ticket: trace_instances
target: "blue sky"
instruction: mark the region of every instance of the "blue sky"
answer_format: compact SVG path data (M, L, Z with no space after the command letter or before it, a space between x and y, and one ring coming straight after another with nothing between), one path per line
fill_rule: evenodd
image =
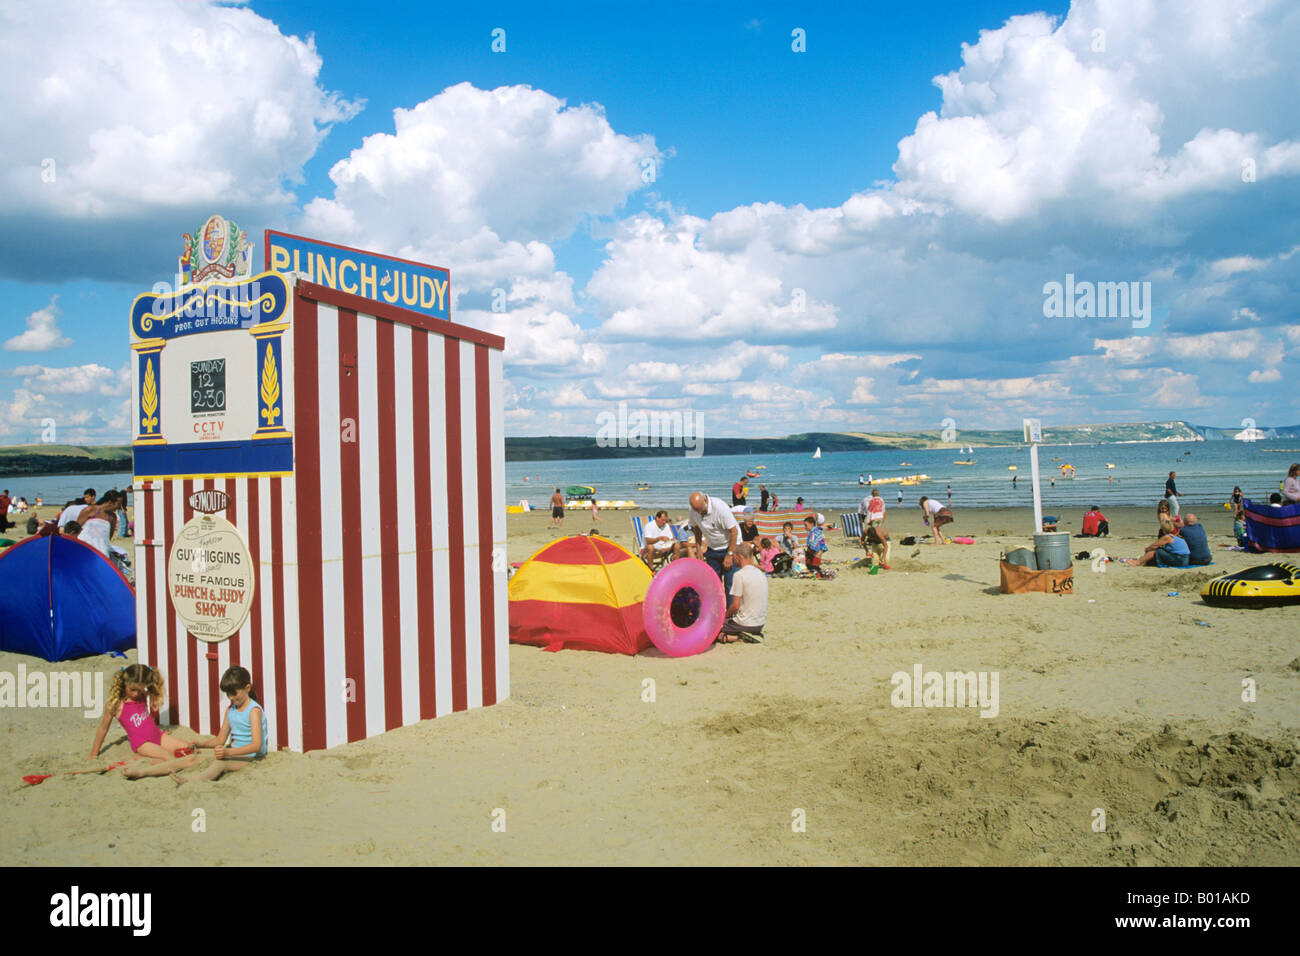
M1300 423L1291 373L1300 345L1300 73L1294 66L1300 11L1285 2L839 4L495 4L483 12L427 4L249 3L22 4L0 0L0 49L14 67L4 79L0 221L0 444L36 441L52 420L62 442L128 441L127 314L132 297L172 273L181 235L219 211L256 234L273 227L450 267L455 320L505 335L509 434L594 434L598 414L618 405L703 412L715 435L932 428L951 416L960 428L1013 427L1027 414L1055 423L1177 419L1223 425ZM1045 288L1066 278L1149 294L1149 315L1045 315ZM491 50L496 28L504 30L505 52Z

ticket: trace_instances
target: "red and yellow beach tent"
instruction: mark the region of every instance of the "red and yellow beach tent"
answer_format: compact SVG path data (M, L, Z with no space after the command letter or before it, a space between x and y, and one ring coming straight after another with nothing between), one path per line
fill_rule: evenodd
M644 626L642 604L652 576L645 564L622 546L604 537L579 535L556 539L533 554L509 582L509 641L539 646L555 652L566 647L634 655L652 645Z

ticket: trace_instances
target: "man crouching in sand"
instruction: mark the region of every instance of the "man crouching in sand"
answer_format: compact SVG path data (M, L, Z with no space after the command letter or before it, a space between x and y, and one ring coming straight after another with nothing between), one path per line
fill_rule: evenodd
M727 617L716 640L720 643L730 643L741 640L751 643L761 643L768 602L768 579L754 562L753 546L749 543L741 543L735 547L735 560L738 567L732 579Z
M864 527L860 541L865 553L865 560L868 567L872 566L873 558L879 562L880 567L886 570L891 570L889 562L891 551L891 542L890 535L884 527L882 521L872 521Z

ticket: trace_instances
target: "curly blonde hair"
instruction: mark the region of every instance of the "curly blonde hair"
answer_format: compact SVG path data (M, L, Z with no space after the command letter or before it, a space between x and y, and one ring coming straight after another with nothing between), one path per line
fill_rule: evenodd
M165 682L162 673L151 666L138 663L121 668L114 676L109 690L106 707L111 713L126 697L126 689L129 684L138 684L145 687L150 701L150 708L156 710L160 708L165 689Z

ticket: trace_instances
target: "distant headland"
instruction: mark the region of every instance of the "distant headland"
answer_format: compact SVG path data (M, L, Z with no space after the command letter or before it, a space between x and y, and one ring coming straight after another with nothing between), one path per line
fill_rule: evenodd
M810 432L777 437L699 437L705 454L717 456L755 454L811 453L819 446L824 453L867 451L881 449L909 450L968 447L1013 447L1024 443L1021 430L931 429L911 431L849 432ZM1155 442L1191 442L1242 439L1267 440L1300 438L1300 425L1226 428L1174 421L1150 423L1114 423L1044 427L1044 444L1068 444ZM34 444L0 447L0 474L17 475L131 472L132 466L131 445L101 445ZM681 447L652 447L643 438L621 445L607 437L599 443L594 436L506 436L506 461L637 458L682 455Z
M938 429L889 432L811 432L778 437L698 437L706 455L810 453L819 447L823 453L870 451L880 449L914 450L973 447L1013 447L1023 444L1022 430ZM1216 441L1250 437L1253 441L1300 437L1300 425L1280 427L1223 428L1173 421L1152 423L1113 423L1051 427L1043 430L1044 445L1067 444ZM506 461L531 461L682 456L681 445L654 447L643 438L621 445L587 436L506 437Z

